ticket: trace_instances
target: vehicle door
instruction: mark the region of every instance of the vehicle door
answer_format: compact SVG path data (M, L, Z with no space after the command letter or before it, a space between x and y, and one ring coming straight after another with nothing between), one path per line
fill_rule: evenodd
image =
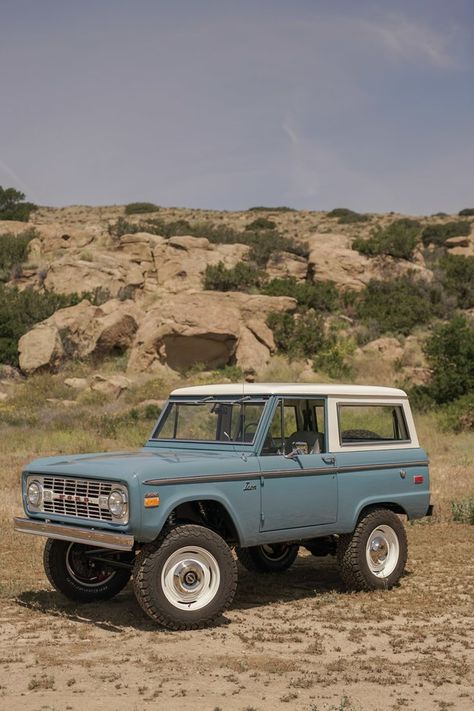
M292 529L334 523L337 518L337 490L336 457L327 450L326 404L323 398L283 398L278 400L269 428L265 436L258 459L261 472L261 531Z

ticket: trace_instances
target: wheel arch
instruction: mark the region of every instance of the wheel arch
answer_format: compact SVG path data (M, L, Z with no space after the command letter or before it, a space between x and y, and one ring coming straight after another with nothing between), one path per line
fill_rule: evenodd
M234 513L226 500L217 495L201 494L176 500L171 503L165 514L165 522L164 526L173 527L180 523L192 523L206 526L220 535L228 542L241 545L243 536Z
M409 518L407 511L398 503L393 501L380 501L368 503L360 507L356 518L355 525L367 514L371 511L378 509L386 509L391 511L397 514L406 516Z

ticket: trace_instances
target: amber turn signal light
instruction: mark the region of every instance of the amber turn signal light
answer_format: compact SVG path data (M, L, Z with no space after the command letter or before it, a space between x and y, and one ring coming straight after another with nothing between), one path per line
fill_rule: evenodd
M158 507L160 504L160 499L158 495L153 493L149 493L151 494L146 494L144 498L144 506L145 508L149 508Z

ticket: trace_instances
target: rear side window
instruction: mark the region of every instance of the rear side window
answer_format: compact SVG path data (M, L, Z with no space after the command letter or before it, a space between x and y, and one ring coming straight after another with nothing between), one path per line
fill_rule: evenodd
M338 409L340 440L341 444L351 445L365 443L370 443L374 444L388 442L397 442L409 440L407 428L402 406L398 405L353 405L339 404Z

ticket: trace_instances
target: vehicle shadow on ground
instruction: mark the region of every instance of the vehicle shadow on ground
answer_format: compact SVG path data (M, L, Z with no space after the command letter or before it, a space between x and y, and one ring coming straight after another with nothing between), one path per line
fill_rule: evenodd
M338 573L337 567L333 558L315 558L308 556L299 559L291 569L282 573L260 574L248 572L239 564L239 580L236 595L230 610L244 610L261 607L275 603L284 604L330 592L342 595L346 594ZM56 591L44 590L28 590L17 596L16 603L21 606L43 614L94 626L112 633L121 633L127 628L143 631L158 631L167 632L148 619L142 611L134 596L132 588L129 584L126 589L112 600L87 604L78 604L67 600ZM230 623L224 616L213 626L223 626Z

